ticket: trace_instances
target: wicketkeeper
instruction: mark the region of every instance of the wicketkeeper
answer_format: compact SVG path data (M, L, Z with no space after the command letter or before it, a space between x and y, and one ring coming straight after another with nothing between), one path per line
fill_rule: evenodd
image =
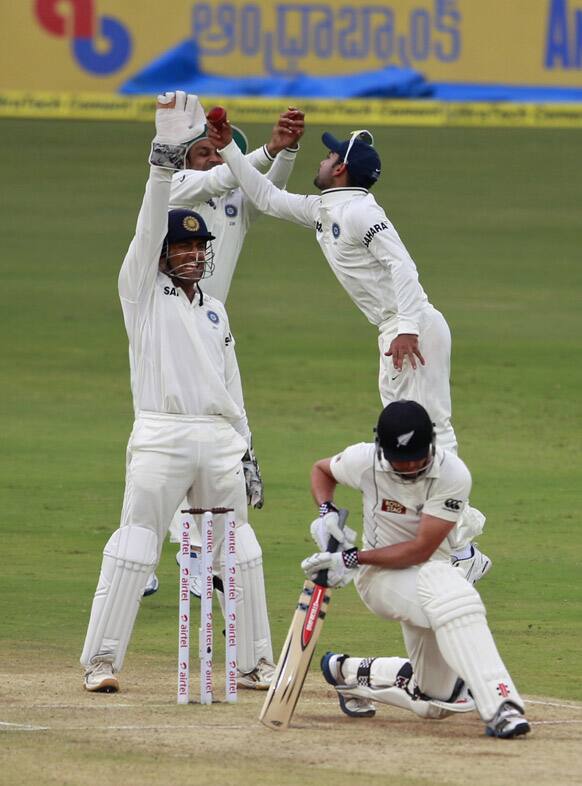
M247 232L260 213L240 188L232 173L208 138L208 130L206 124L202 131L187 142L186 168L173 175L170 196L170 207L194 210L203 217L208 228L214 235L215 268L212 277L204 281L204 291L225 304ZM267 173L266 177L279 188L284 188L292 171L304 127L304 116L300 110L291 107L280 115L272 131L269 141L247 155L248 141L242 130L232 125L233 140L252 167ZM181 522L184 517L189 518L192 545L191 576L190 585L192 594L200 596L199 552L200 538L194 518L179 511L189 507L183 499L170 525L170 537L173 542L179 543ZM243 462L248 504L255 508L262 508L264 496L262 479L251 441ZM273 667L272 663L260 662L251 671L239 677L239 687L264 689L268 686ZM159 582L154 572L148 579L144 593L149 596L158 590ZM250 607L247 615L252 615L254 611Z
M487 623L485 607L476 589L450 563L451 543L471 487L471 477L465 464L453 453L436 446L434 427L426 410L415 401L401 400L389 404L379 416L375 442L351 445L333 457L317 461L312 470L312 492L321 514L310 527L313 537L323 551L305 559L301 566L311 579L322 569L328 569L328 586L341 587L353 580L364 604L381 619L400 621L407 657L351 657L347 654L327 653L322 660L323 677L336 689L342 712L351 717L373 717L376 701L407 709L424 718L443 718L451 713L477 710L486 725L486 734L504 739L529 733L530 727L524 716L524 704L498 652ZM338 483L361 491L363 499L363 549L355 548L355 532L338 528L338 515L332 499ZM330 534L340 542L342 550L332 554L325 551Z
M150 155L150 174L133 238L119 275L119 291L130 348L135 421L128 445L127 476L121 523L104 548L101 571L80 663L85 667L84 687L91 691L117 691L118 679L147 578L156 567L171 518L184 496L193 507L234 507L237 526L237 627L239 672L250 673L261 663L273 663L264 587L261 549L247 520L246 491L241 459L249 448L250 436L232 335L223 304L200 289L199 281L213 271L212 235L201 215L188 209L168 212L172 174L183 167L188 142L203 130L205 117L196 97L179 91L157 97L156 132ZM215 548L219 552L223 534L217 522Z
M391 222L370 192L381 175L381 161L368 130L354 131L348 140L339 141L329 133L323 134L322 140L329 153L321 162L314 184L321 190L320 196L294 194L280 190L248 164L233 141L227 123L219 129L209 127L209 137L256 208L264 213L296 223L315 232L317 241L330 267L353 301L372 325L377 326L380 357L379 389L383 405L402 398L415 399L427 409L435 426L437 445L457 453L457 443L451 420L450 371L451 335L445 318L429 301L419 281L416 266ZM483 530L485 518L478 510L466 505L458 526L452 560L472 583L482 577L491 567L491 561L471 543Z

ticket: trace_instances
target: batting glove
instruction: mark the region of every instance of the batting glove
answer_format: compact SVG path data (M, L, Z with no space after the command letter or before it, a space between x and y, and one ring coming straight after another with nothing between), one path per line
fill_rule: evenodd
M243 457L242 462L246 487L247 499L248 504L255 508L259 509L263 507L264 501L264 486L260 472L260 469L255 455L251 445Z
M187 142L203 131L205 123L205 115L196 95L187 95L184 91L168 92L158 96L156 113L155 117L156 135L152 143L149 161L152 165L174 170L183 169L187 150Z
M355 545L357 538L357 533L348 527L340 528L338 512L337 508L330 502L324 502L320 507L320 516L310 524L310 529L311 535L317 546L324 551L328 550L330 537L332 537L338 542L339 546L348 549Z
M304 560L301 564L303 571L312 581L316 580L318 573L322 570L328 570L326 583L328 587L340 588L345 586L351 582L355 576L358 563L358 551L355 547L347 550L333 553L328 552L316 553Z

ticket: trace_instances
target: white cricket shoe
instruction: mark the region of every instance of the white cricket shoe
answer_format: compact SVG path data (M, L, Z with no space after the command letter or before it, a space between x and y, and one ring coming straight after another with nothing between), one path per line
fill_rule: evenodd
M343 677L341 673L341 664L350 655L326 652L321 660L320 665L325 680L331 685L336 688L340 708L346 716L359 718L366 717L374 717L376 713L376 709L374 703L366 698L350 695L349 688L343 681Z
M143 593L143 598L151 595L158 591L159 587L159 581L155 573L153 573L148 577Z
M111 661L101 659L100 656L96 656L91 659L90 666L86 669L84 676L84 686L87 691L94 692L116 693L119 689L119 682L115 674Z
M508 702L504 702L500 707L493 719L486 725L485 729L486 735L499 738L507 739L527 734L531 731L530 726L527 720L521 711L514 705Z
M268 690L271 684L275 671L275 665L262 657L255 668L250 672L246 673L238 672L237 681L238 687L256 690Z
M451 565L455 568L459 568L468 582L474 584L485 576L492 569L492 560L478 549L476 544L471 544L471 554L468 558L460 559L454 556L451 557Z

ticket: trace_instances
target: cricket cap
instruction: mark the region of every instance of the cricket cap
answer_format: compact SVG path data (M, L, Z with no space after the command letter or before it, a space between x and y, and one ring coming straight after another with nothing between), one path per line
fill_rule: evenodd
M338 155L341 162L345 162L353 185L368 188L372 187L381 174L381 160L373 145L373 136L368 130L353 132L350 139L341 141L335 138L331 133L325 132L322 136L322 141L326 148Z

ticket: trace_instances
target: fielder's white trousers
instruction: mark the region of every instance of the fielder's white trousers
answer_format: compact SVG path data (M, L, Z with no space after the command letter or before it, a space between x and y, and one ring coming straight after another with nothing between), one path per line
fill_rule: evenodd
M419 329L419 349L425 360L423 367L417 357L417 369L413 369L409 361L405 360L401 372L394 369L393 358L385 355L392 341L398 334L396 318L391 319L381 326L378 341L380 355L379 378L379 388L383 407L398 399L405 399L417 401L426 409L435 425L437 444L442 448L457 453L457 441L451 422L450 366L451 352L451 334L447 323L442 314L430 305L422 314Z
M383 407L398 399L415 400L426 409L434 424L437 446L457 454L457 442L451 419L450 367L451 359L451 335L447 322L441 313L430 305L422 314L419 330L419 349L425 360L424 367L417 358L417 368L413 369L409 361L405 360L401 372L395 371L392 358L385 355L393 339L398 335L396 318L390 319L381 328L378 341L380 355L379 388ZM482 533L484 519L478 510L475 516L464 511L457 525L453 550L462 550Z

